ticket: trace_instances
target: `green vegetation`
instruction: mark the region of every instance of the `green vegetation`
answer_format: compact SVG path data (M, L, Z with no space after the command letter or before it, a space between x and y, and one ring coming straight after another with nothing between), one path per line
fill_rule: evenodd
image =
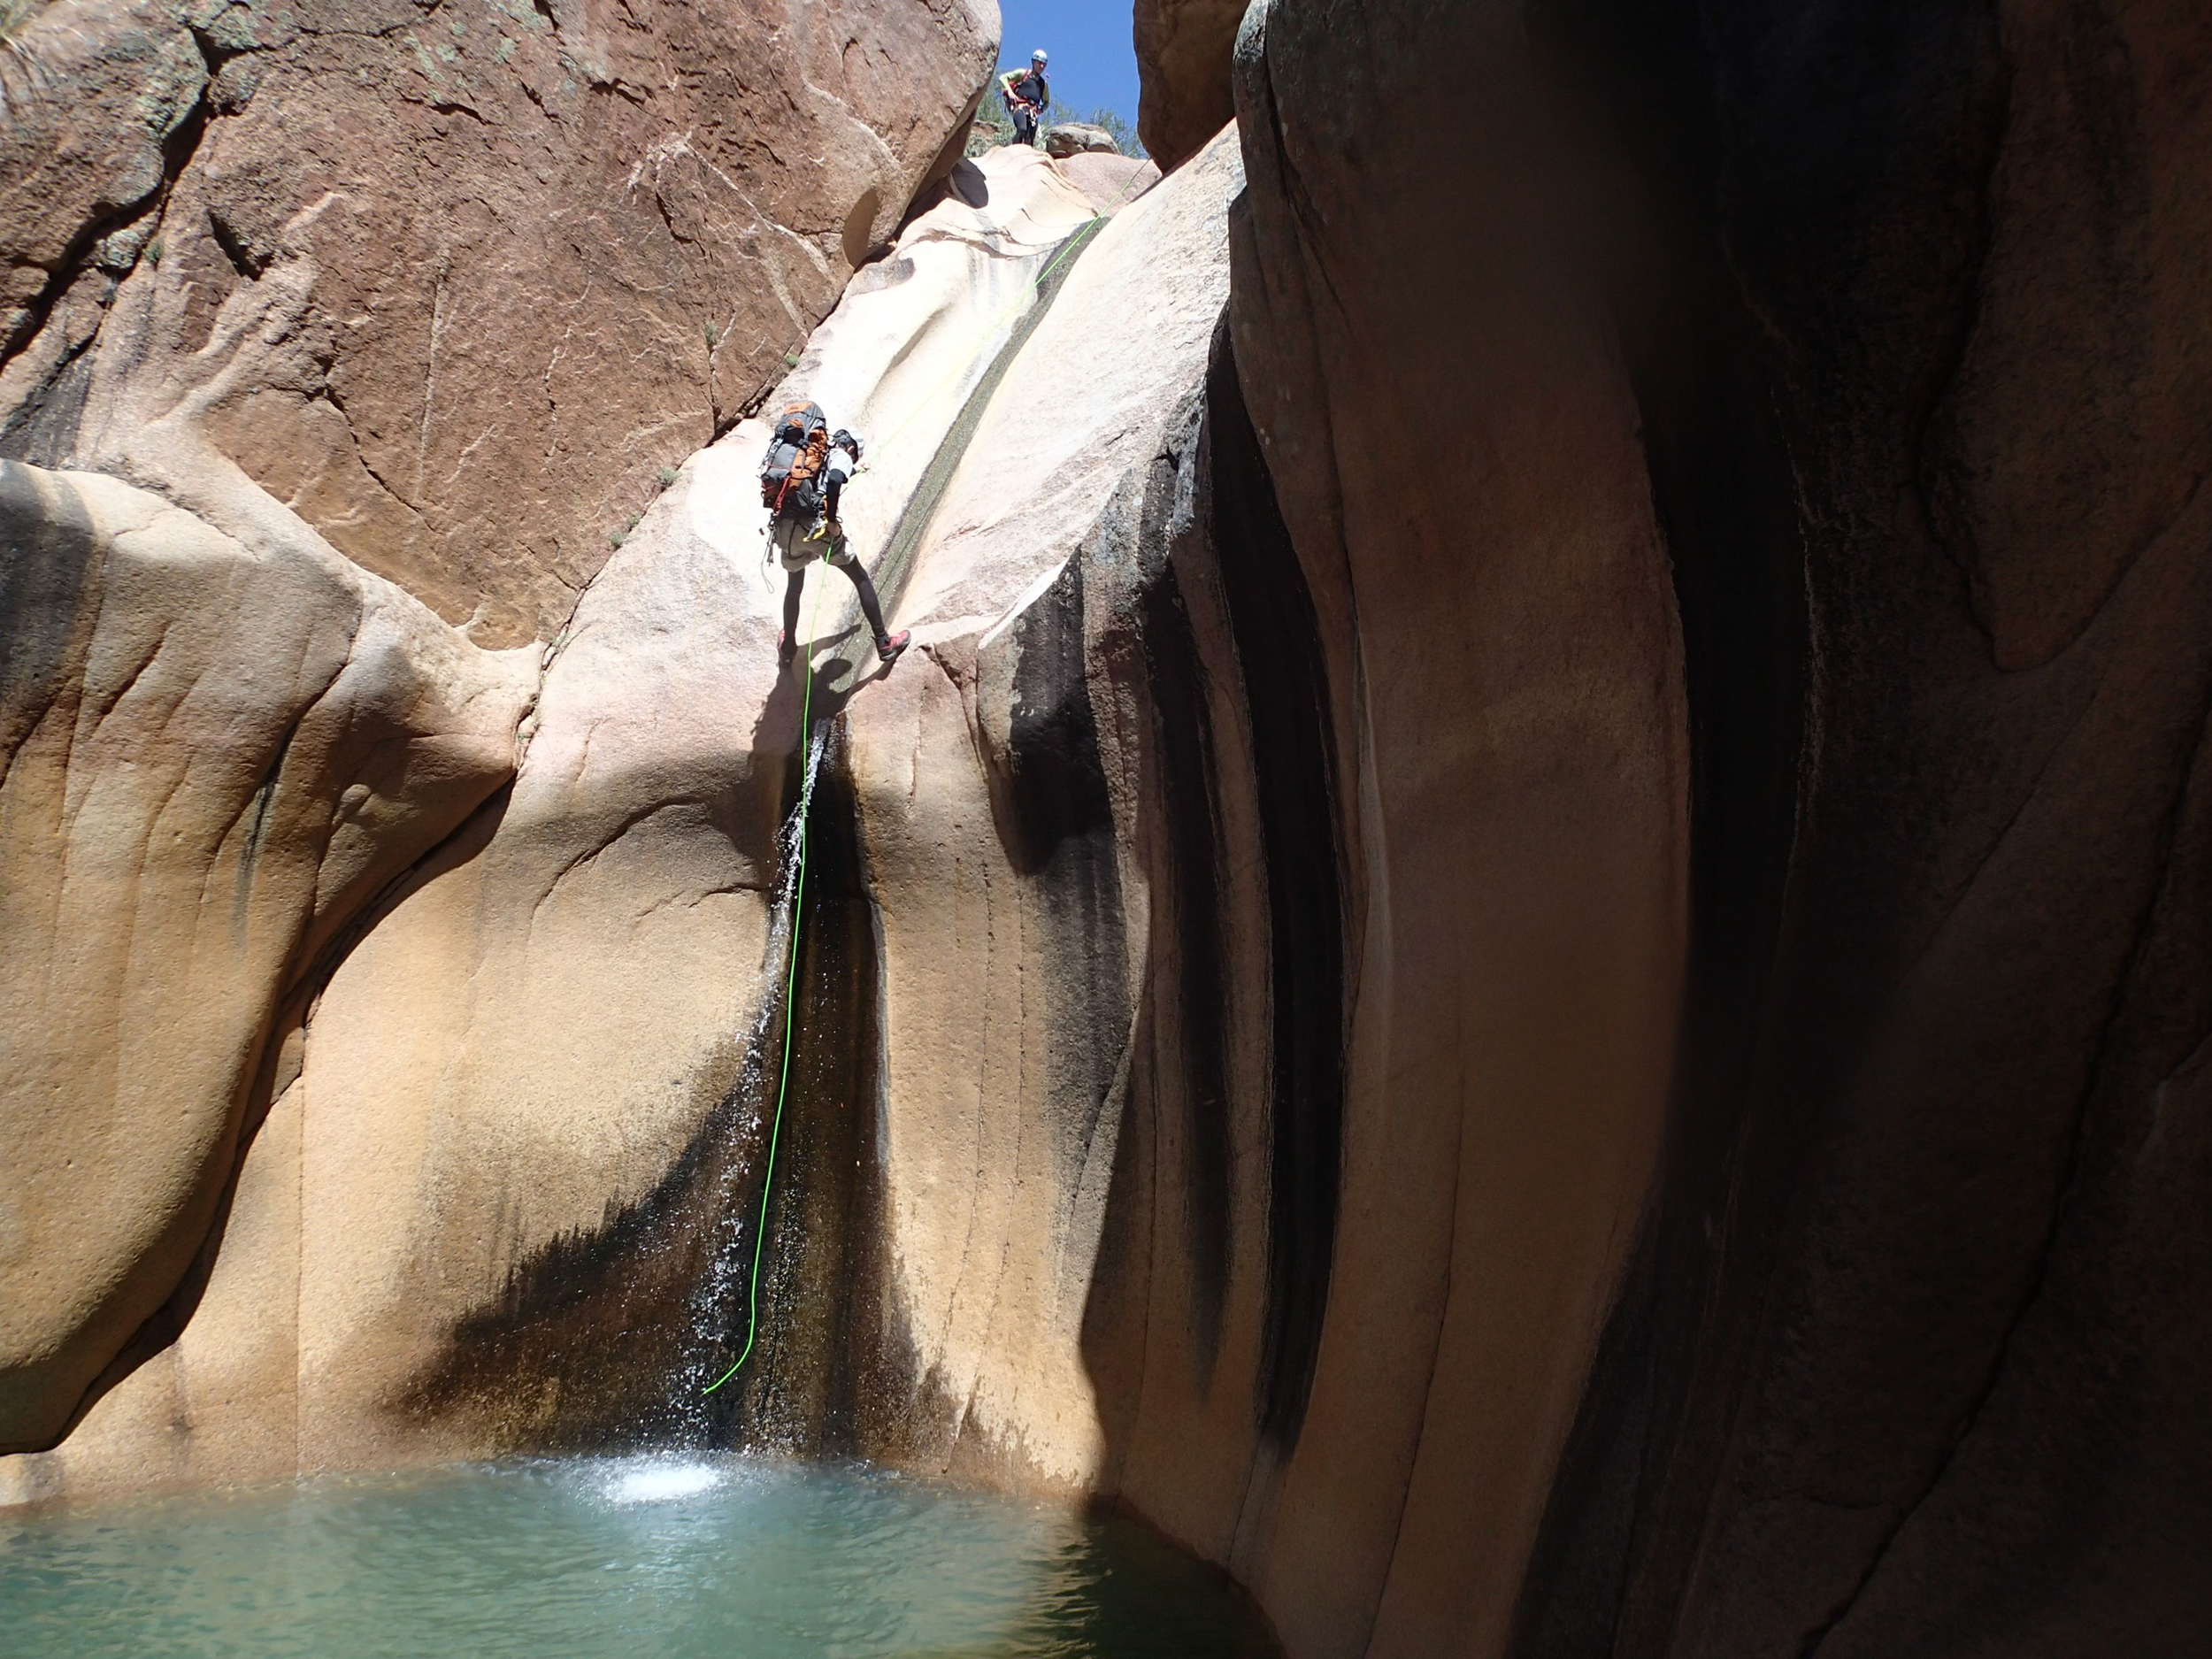
M679 469L673 466L664 465L658 469L657 477L660 487L664 489L672 487L677 480L680 475Z
M1112 109L1102 107L1085 116L1079 115L1055 97L1046 110L1045 127L1081 122L1099 127L1112 135L1122 154L1141 158L1148 156L1133 124ZM1011 119L994 89L979 108L964 151L970 157L1015 141Z
M984 104L979 108L964 151L965 155L972 157L1012 141L1014 134L1010 120L995 95L987 95Z
M1107 131L1114 139L1122 154L1134 157L1147 158L1148 154L1142 143L1133 125L1124 119L1118 111L1102 107L1093 111L1089 119L1091 123Z

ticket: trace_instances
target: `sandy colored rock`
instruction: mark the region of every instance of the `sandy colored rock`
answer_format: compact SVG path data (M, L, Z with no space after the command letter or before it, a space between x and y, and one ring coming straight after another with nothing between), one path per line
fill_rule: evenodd
M1044 137L1047 153L1057 159L1081 153L1119 154L1119 149L1112 135L1103 128L1089 123L1063 123L1048 128Z
M1133 32L1141 81L1138 127L1145 150L1165 169L1171 170L1199 151L1236 113L1231 86L1232 57L1238 28L1247 9L1243 0L1136 0Z
M2187 1654L2206 1629L2207 1112L2209 542L2200 474L2205 327L2185 252L2204 238L2204 24L2183 7L2078 16L1942 4L1896 19L1642 12L1600 29L1426 0L1256 7L1238 49L1244 124L1098 227L1072 159L987 156L851 287L789 381L872 441L847 518L916 649L879 676L834 575L816 575L812 756L795 757L800 681L773 672L774 581L757 582L756 425L696 455L585 596L552 661L520 775L390 897L314 1005L289 998L227 1225L183 1279L175 1340L113 1386L57 1452L0 1463L16 1497L484 1450L706 1441L840 1454L1124 1502L1251 1586L1294 1656ZM759 1351L726 1393L701 1395L740 1333L778 1037L787 810L810 777L809 899ZM180 438L200 383L180 372L140 402L124 464L249 528L259 498ZM314 251L296 236L215 330L273 365ZM71 283L50 315L75 340L102 300Z
M757 421L692 459L593 586L551 659L517 778L419 870L340 964L288 1048L292 1083L245 1155L233 1222L218 1245L185 1337L111 1388L58 1450L4 1465L17 1496L134 1489L152 1483L412 1459L637 1431L641 1388L665 1402L669 1371L703 1362L726 1327L694 1329L689 1299L720 1217L686 1174L702 1149L729 1148L733 1192L757 1166L749 1098L726 1111L776 971L770 931L798 718L794 680L777 673L773 641L781 585L763 572ZM846 520L863 547L876 548L1033 295L1033 280L1091 211L1048 157L1026 149L983 158L987 206L949 202L915 223L818 333L792 382L872 440ZM598 1285L600 1314L532 1326L527 1299L551 1264ZM704 1216L704 1226L656 1233L654 1196L665 1187ZM278 1215L254 1195L288 1194L296 1209ZM825 625L850 589L834 574ZM255 1305L273 1283L283 1309Z
M884 1449L1013 1484L1099 1488L1111 1454L1084 1346L1086 1308L1102 1277L1109 1188L1128 1107L1146 937L1145 898L1118 837L1094 726L1079 563L1133 472L1141 479L1196 394L1227 284L1227 210L1242 180L1233 134L1204 157L1118 215L1085 251L979 424L918 554L895 619L914 629L923 663L857 693L844 715L861 852L879 918L886 1057L881 1209L895 1317L910 1344L910 1398L881 1411Z
M1296 560L1245 578L1306 590L1240 641L1262 771L1262 844L1297 855L1302 887L1271 892L1274 936L1302 941L1312 986L1278 990L1274 1010L1309 1033L1273 1051L1278 1102L1270 1229L1277 1238L1262 1346L1259 1505L1215 1511L1212 1535L1296 1653L1502 1652L1597 1336L1625 1274L1663 1142L1686 940L1688 763L1681 641L1629 382L1578 252L1575 173L1520 137L1540 117L1511 48L1518 26L1484 13L1424 7L1387 19L1388 58L1348 68L1345 9L1255 14L1240 49L1249 212L1237 221L1234 369L1258 445L1238 442L1229 398L1213 401L1217 539L1226 579L1261 552ZM1425 176L1434 154L1468 157L1450 228L1431 239L1381 234L1412 211L1384 181ZM1180 1484L1169 1438L1128 1486ZM1400 119L1406 106L1437 109L1436 125ZM1249 541L1279 506L1274 541Z
M426 12L405 0L335 0L306 8L178 0L73 0L41 10L15 39L2 147L36 164L6 169L0 242L16 273L0 301L8 362L0 371L0 454L150 480L143 408L150 390L201 374L203 395L188 419L206 443L364 566L397 581L488 645L550 637L655 483L779 377L859 263L889 239L987 75L995 16L963 0L907 5L621 6L595 0ZM224 305L289 272L303 281L281 308L282 364L219 339L239 356L217 377L200 357ZM123 273L105 324L79 314L104 299L110 272Z
M13 1154L0 1241L0 1442L17 1448L52 1440L96 1376L176 1288L215 1214L255 1093L275 1005L373 895L457 825L512 769L514 729L535 686L533 655L480 653L394 586L357 571L305 533L250 549L173 506L111 480L0 464L0 516L10 553L0 603L7 648L0 787L0 933L7 944L5 1120Z
M1162 177L1159 168L1148 159L1081 151L1059 160L1062 173L1078 186L1097 211L1111 213L1136 200Z
M1154 190L1116 215L1074 266L1060 297L1008 371L1006 388L985 413L936 513L898 611L925 641L988 627L1006 616L1015 599L1063 565L1132 470L1145 466L1161 432L1195 381L1227 291L1227 267L1217 259L1241 166L1233 133L1222 136L1187 188Z
M764 570L757 465L767 428L752 420L695 458L588 595L548 679L526 762L481 854L411 897L346 964L310 1026L304 1084L311 1107L303 1179L320 1201L305 1243L301 1313L303 1456L343 1463L419 1455L419 1445L540 1445L632 1432L659 1410L699 1430L696 1389L729 1337L727 1302L695 1303L726 1222L749 1228L766 1130L755 1039L780 975L775 834L794 797L799 687L773 655L783 580ZM880 549L910 492L1029 298L1032 280L1089 211L1043 155L1011 150L980 159L987 205L946 202L908 229L891 255L855 284L776 400L803 394L871 442L845 519L861 549ZM769 1383L725 1402L755 1435L820 1443L805 1355L789 1351L809 1315L772 1286ZM527 1289L549 1263L581 1275L636 1350L634 1368L606 1375L588 1329L568 1318L534 1346ZM865 648L843 615L850 588L818 566L803 614L824 637L824 676ZM409 1075L365 1064L393 1025L430 1021ZM822 1128L795 1099L786 1177L795 1202ZM781 1241L777 1259L794 1270L838 1247L829 1223ZM803 1056L837 1044L833 1030L810 1025ZM416 1409L393 1415L386 1402L413 1388ZM421 1166L453 1173L425 1185Z

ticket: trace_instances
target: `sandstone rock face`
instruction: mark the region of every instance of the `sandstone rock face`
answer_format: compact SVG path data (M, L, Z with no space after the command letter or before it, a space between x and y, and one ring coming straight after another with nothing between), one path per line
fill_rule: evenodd
M1235 112L1231 83L1232 56L1238 28L1246 11L1245 0L1137 0L1133 15L1134 45L1142 80L1138 127L1145 149L1165 170L1176 167L1202 147Z
M0 1444L13 1449L52 1440L98 1374L177 1289L221 1204L241 1131L270 1099L285 1059L268 1040L273 1010L373 895L466 817L512 770L514 729L535 687L534 653L483 654L390 584L359 572L307 534L252 549L152 495L104 478L0 464L0 618L5 628L0 673L0 933L7 941L0 1021L9 1060L0 1094L12 1160L0 1222Z
M1529 6L1523 16L1409 1L1268 6L1245 27L1237 83L1252 180L1233 301L1239 361L1362 768L1351 868L1365 872L1363 1009L1451 981L1455 1029L1477 1031L1517 987L1476 984L1494 945L1447 872L1378 881L1444 824L1479 823L1477 861L1573 809L1490 817L1480 769L1523 727L1461 718L1494 667L1542 708L1547 670L1632 660L1591 618L1629 614L1558 561L1580 538L1549 534L1537 563L1501 557L1500 528L1610 495L1543 471L1599 426L1579 388L1624 444L1620 518L1639 457L1664 540L1651 603L1680 617L1691 941L1663 1181L1640 1203L1634 1123L1553 1118L1529 1149L1617 1158L1613 1235L1571 1284L1594 1363L1541 1373L1525 1309L1499 1321L1504 1288L1597 1211L1489 1191L1461 1213L1492 1233L1433 1292L1362 1311L1363 1214L1405 1229L1433 1190L1417 1175L1363 1202L1349 1152L1330 1307L1311 1404L1255 1583L1294 1652L1903 1655L2188 1652L2205 1630L2207 1320L2203 749L2208 694L2205 314L2183 297L2207 219L2208 27L2180 8L1924 7L1890 14ZM1458 1047L1412 1010L1364 1027L1404 1048L1392 1092L1455 1066L1482 1088L1531 1077L1543 1017ZM1450 440L1422 472L1380 480L1352 432L1377 386ZM1395 1345L1433 1311L1435 1379L1417 1424L1391 1406ZM1406 728L1423 734L1437 810L1382 837ZM1461 1196L1512 1162L1497 1105L1468 1118ZM1377 950L1377 905L1399 894L1451 926L1420 948ZM1454 618L1469 649L1402 654L1422 634L1383 570ZM1376 1481L1328 1464L1340 1409L1374 1439ZM1419 560L1426 511L1458 526L1451 558ZM1459 217L1402 235L1446 176ZM1383 714L1417 663L1427 706ZM1417 1137L1420 1115L1396 1106L1385 1144ZM1626 864L1581 845L1584 878Z
M1680 170L1679 280L1696 332L1637 326L1627 336L1683 605L1700 758L1699 993L1685 1032L1682 1166L1653 1227L1651 1289L1617 1315L1615 1362L1594 1378L1528 1624L1558 1631L1617 1586L1623 1650L1909 1655L2188 1651L2212 1614L2195 1563L2212 1541L2202 1481L2212 1439L2199 1406L2212 1363L2203 1298L2212 1228L2203 1197L2212 1117L2204 1084L2207 622L2212 591L2206 316L2182 296L2212 219L2212 23L2178 6L2060 14L2011 4L1919 9L1867 27L1765 9L1700 46L1628 35L1605 73L1630 73L1645 154Z
M2012 1655L2192 1653L2206 1627L2207 904L2208 326L2187 254L2205 240L2208 27L2186 10L1927 6L1886 14L1319 0L1253 9L1237 47L1241 121L1099 226L1090 157L986 156L854 283L787 382L873 440L847 520L916 649L879 675L840 576L809 579L807 680L773 672L776 582L757 580L757 423L692 457L557 640L519 773L379 905L322 987L304 962L381 851L284 889L296 945L247 931L276 1031L225 1071L266 1114L155 1353L105 1392L57 1451L0 1463L13 1496L438 1455L691 1439L854 1452L1006 1485L1117 1497L1249 1584L1294 1654ZM85 410L137 409L120 461L199 509L193 545L283 528L194 413L226 395L183 368L88 381ZM209 954L258 779L304 751L254 738L148 918ZM728 1390L702 1394L739 1340L774 1094L802 798L810 851L760 1349ZM317 280L303 250L222 301L211 363L313 364L286 310ZM518 703L501 667L407 609L407 662L456 661L407 731L473 733ZM138 818L58 863L67 781L31 785L33 898L197 802L101 766ZM125 521L125 488L17 470L41 525ZM196 1202L188 1153L150 1135L117 1174L180 1214ZM137 686L73 645L8 661L9 682ZM134 1066L144 1030L88 997L85 1041L82 1075ZM50 188L118 195L134 136ZM97 334L162 315L142 263ZM460 766L420 844L501 775ZM77 1234L80 1283L108 1271L116 1241ZM148 144L178 130L157 99L132 116Z
M1005 389L988 405L944 495L902 596L901 614L917 626L921 641L1004 621L1018 597L1064 565L1129 474L1148 465L1162 429L1198 381L1213 327L1227 298L1226 207L1242 182L1234 133L1225 133L1187 187L1156 189L1118 214L1072 268L1066 287L1008 371Z
M1375 58L1348 69L1348 7L1256 14L1240 49L1249 211L1239 219L1232 317L1237 372L1258 449L1238 463L1226 400L1215 403L1216 526L1226 582L1250 524L1280 509L1271 543L1306 591L1273 625L1298 676L1248 702L1276 731L1258 749L1285 776L1262 837L1296 861L1270 881L1274 936L1299 939L1301 971L1275 993L1293 1015L1271 1049L1279 1140L1297 1161L1271 1175L1268 1279L1254 1481L1269 1500L1260 1515L1181 1497L1299 1653L1500 1652L1600 1330L1625 1276L1663 1141L1686 938L1689 764L1682 641L1631 386L1578 242L1578 180L1531 142L1544 129L1511 50L1518 22L1473 8L1402 7L1376 19ZM1384 181L1429 176L1435 154L1463 156L1451 223L1400 234L1417 208ZM1166 1486L1188 1455L1163 1435L1151 1478Z
M1094 1373L1086 1321L1118 1267L1102 1255L1143 1037L1147 902L1125 833L1148 810L1136 752L1116 756L1092 631L1129 628L1116 588L1133 590L1134 521L1116 504L1146 488L1161 449L1187 424L1227 288L1228 207L1243 181L1233 131L1195 163L1120 213L1085 251L979 424L900 593L897 620L914 630L918 664L856 692L843 716L859 853L877 914L884 1065L879 1194L887 1286L910 1379L876 1408L870 1437L885 1453L1014 1485L1110 1490L1112 1381Z
M1110 214L1135 200L1161 178L1160 169L1149 160L1088 151L1059 159L1062 173L1082 190L1095 210Z
M620 5L592 0L468 8L394 0L328 0L311 7L196 0L55 0L12 35L0 160L0 454L118 473L165 490L203 471L202 445L290 507L358 564L397 581L488 645L551 637L630 516L650 501L656 473L705 443L780 373L861 260L888 240L919 184L951 162L945 146L988 72L995 8L957 0L908 4ZM234 301L257 312L256 334L227 328Z
M1102 128L1088 123L1063 123L1048 128L1045 135L1047 152L1056 159L1081 153L1119 154L1119 149L1111 134Z
M687 1404L726 1328L726 1305L691 1306L726 1218L757 1201L759 1052L748 1047L772 982L779 827L789 806L798 718L795 681L776 672L773 641L781 584L764 572L756 465L765 428L751 421L692 460L592 587L551 657L518 775L385 903L312 1002L290 1010L275 1102L245 1158L226 1230L184 1336L109 1391L58 1451L6 1465L15 1495L52 1495L535 1445L594 1443L669 1428L672 1371ZM860 546L876 549L1033 296L1034 280L1092 211L1045 156L1020 148L982 158L983 208L949 200L913 224L817 334L791 382L872 441L845 517ZM551 1320L531 1299L549 1284L565 1296ZM833 573L824 630L850 590Z

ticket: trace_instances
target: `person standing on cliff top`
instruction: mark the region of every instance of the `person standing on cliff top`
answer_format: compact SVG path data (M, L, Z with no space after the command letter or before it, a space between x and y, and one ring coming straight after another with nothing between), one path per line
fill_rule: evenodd
M873 583L851 550L838 518L841 491L859 464L862 449L859 439L842 428L832 434L821 409L811 402L790 404L779 415L761 470L764 502L771 514L768 534L787 578L777 649L780 665L788 666L797 652L796 633L806 567L818 555L852 580L875 641L879 661L887 668L910 644L910 632L887 633Z
M1049 104L1049 87L1046 70L1047 52L1041 48L1033 52L1028 71L1009 71L1001 77L1000 90L1015 125L1016 142L1034 146L1040 143L1041 124Z

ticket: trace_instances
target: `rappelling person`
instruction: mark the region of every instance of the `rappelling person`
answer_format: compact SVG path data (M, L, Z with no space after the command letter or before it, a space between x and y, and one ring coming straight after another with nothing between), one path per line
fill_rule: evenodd
M1034 146L1041 143L1041 125L1050 101L1046 51L1041 48L1033 52L1028 70L1007 71L1001 78L1000 93L1015 125L1016 142Z
M843 428L831 434L822 410L808 401L788 404L776 419L761 471L764 503L771 511L769 535L787 578L778 649L779 665L788 666L797 652L796 633L806 566L818 555L844 573L855 586L864 614L872 632L879 661L887 668L910 644L910 632L887 633L874 586L849 547L838 517L841 491L860 462L860 439Z

